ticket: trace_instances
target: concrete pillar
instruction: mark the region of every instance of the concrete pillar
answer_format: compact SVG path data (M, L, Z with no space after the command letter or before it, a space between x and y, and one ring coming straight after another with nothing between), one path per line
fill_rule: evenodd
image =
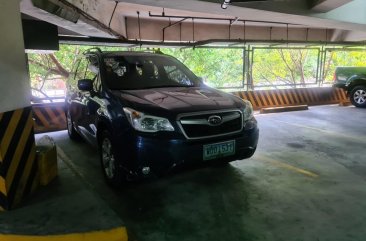
M15 0L0 0L0 30L1 34L0 49L0 210L6 210L15 206L37 186L37 167L35 159L35 144L33 126L33 122L30 103L30 85L27 72L20 12L19 7L19 1Z

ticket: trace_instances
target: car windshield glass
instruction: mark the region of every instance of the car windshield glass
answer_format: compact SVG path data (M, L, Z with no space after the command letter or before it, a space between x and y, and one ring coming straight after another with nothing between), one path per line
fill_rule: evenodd
M198 85L198 78L185 66L174 58L167 56L160 56L138 55L133 56L127 55L129 56L107 56L104 58L105 82L110 89L130 90L135 89L157 88L164 87L189 87Z

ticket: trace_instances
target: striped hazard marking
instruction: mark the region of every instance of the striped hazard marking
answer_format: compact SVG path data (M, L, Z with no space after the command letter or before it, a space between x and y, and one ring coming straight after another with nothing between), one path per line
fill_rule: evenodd
M4 210L10 209L20 202L23 198L32 192L38 186L35 145L31 107L28 107L3 113L0 113L0 207Z
M36 104L32 106L33 112L33 117L35 121L35 126L34 128L36 133L48 132L53 131L62 130L66 129L66 119L64 109L64 104L63 102L61 103L56 103Z
M296 89L287 89L267 90L245 91L233 92L233 94L243 99L249 100L252 104L255 109L260 109L264 107L277 107L299 105L311 105L332 104L341 103L347 101L347 97L345 92L341 89L331 88L300 88Z

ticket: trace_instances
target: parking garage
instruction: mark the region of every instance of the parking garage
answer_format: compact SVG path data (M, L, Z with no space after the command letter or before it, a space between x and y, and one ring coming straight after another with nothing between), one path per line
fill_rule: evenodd
M0 121L0 240L363 240L365 236L365 175L364 148L365 142L364 109L353 106L352 96L362 97L362 88L354 91L333 87L338 67L364 67L365 37L363 11L365 4L362 0L318 1L289 0L285 1L157 1L80 1L64 0L54 1L23 0L0 2L2 39L0 43L0 94L1 98ZM79 81L77 57L83 54L97 56L105 51L123 51L140 56L170 55L182 62L196 75L199 86L172 86L179 89L158 90L152 85L142 98L127 87L123 94L130 96L126 103L140 99L120 113L141 118L159 119L161 136L149 133L139 136L136 143L144 158L150 149L152 162L165 161L167 154L185 156L171 164L172 168L159 175L152 175L154 163L145 162L139 171L145 177L136 179L126 174L128 180L111 186L104 160L104 138L114 133L103 134L108 128L103 125L74 127L78 123L68 118L71 108L65 93L70 90L70 76ZM251 125L259 125L259 141L248 149L256 152L250 158L231 160L231 156L239 153L239 144L247 142L234 131L227 138L220 133L222 120L233 121L238 112L245 124L240 131L249 131ZM168 120L140 110L151 103L172 113L171 105L181 108L171 125ZM213 108L240 99L251 103L253 113L246 113L249 104L245 104L243 112L229 108L220 114ZM90 145L90 139L70 140L70 124L82 135L89 126L96 134L97 146ZM185 126L208 117L208 122L218 116L220 123L213 122L206 128L194 128L189 132ZM105 61L119 77L129 72L131 64L114 69L113 54ZM199 145L200 160L195 159L196 149L177 144ZM133 63L138 73L148 71L143 64ZM130 138L117 148L124 150L136 139ZM113 115L101 107L95 112L104 116ZM101 96L88 89L87 99ZM169 128L181 131L177 136L170 135ZM185 110L188 103L201 111ZM156 137L161 146L146 141ZM143 131L141 122L132 133ZM205 155L218 147L220 153ZM189 72L184 72L186 83L191 76ZM150 74L161 72L159 65ZM130 157L129 150L120 155ZM126 124L133 126L137 119ZM98 103L107 103L102 98Z

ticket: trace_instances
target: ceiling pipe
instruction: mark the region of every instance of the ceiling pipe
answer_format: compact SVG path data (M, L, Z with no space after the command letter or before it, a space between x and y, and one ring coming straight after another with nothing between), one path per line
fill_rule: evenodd
M165 15L165 13L160 15L152 14L149 10L149 17L158 18L176 18L181 19L185 18L188 19L203 20L207 20L226 21L244 22L260 23L275 24L287 25L300 26L305 26L301 24L297 24L282 22L270 21L250 20L246 20L237 18L221 18L205 17L185 16L179 16L169 15Z
M163 40L161 41L165 42L165 30L168 28L172 27L185 21L187 18L184 18L180 20L173 23L169 23L169 25L168 25L162 29L163 33Z
M115 1L115 5L111 16L110 19L108 26L110 28L111 23L115 13L115 11L119 3L118 1Z
M238 21L239 19L239 17L237 17L232 21L230 21L230 25L232 25Z
M138 21L138 27L139 39L140 43L142 39L141 38L141 28L140 17L140 13L141 12L137 11Z
M290 44L297 45L320 46L324 45L324 41L293 41L289 42L285 40L249 40L251 39L243 40L239 40L211 39L202 41L198 41L194 43L190 42L167 42L163 43L160 41L143 41L133 40L111 39L107 38L87 37L82 37L60 36L59 40L61 44L80 44L89 45L87 44L100 45L119 46L123 45L127 46L134 45L156 46L179 47L185 47L208 48L244 48L242 47L213 46L208 44L222 43L235 44L248 44L269 45L274 44L285 45ZM365 42L335 42L329 43L328 41L327 45L328 47L332 46L353 47L364 47Z

